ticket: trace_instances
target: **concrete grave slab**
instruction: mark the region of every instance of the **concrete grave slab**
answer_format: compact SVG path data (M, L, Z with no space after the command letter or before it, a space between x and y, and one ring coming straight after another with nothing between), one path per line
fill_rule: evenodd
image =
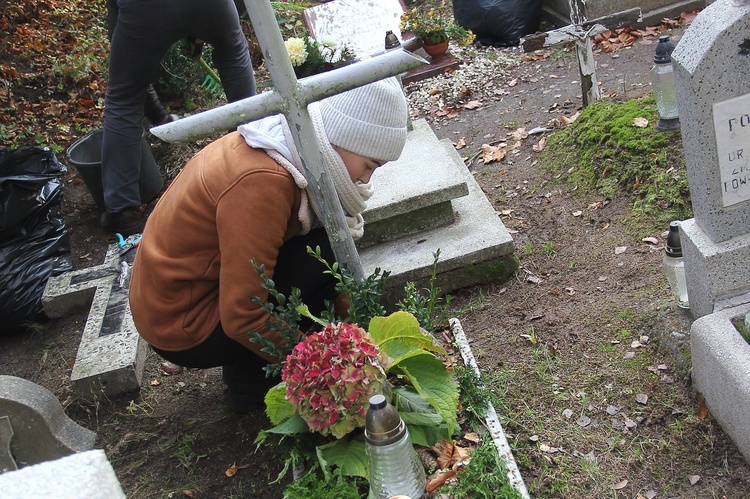
M66 273L48 280L42 299L45 312L51 317L59 317L75 306L81 305L90 301L91 305L89 315L85 325L71 377L73 389L82 398L92 400L100 395L113 396L139 389L149 346L141 339L133 323L128 301L129 272L136 250L130 251L121 257L119 245L113 244L109 248L103 264L96 267Z
M468 195L467 182L452 158L445 150L426 121L421 119L414 121L412 129L408 132L406 146L400 158L381 167L372 178L373 193L363 214L366 225L365 234L357 243L358 249L455 222L455 216L451 200Z
M110 463L103 450L97 449L30 466L17 471L0 474L0 495L5 499L49 498L62 499L118 499L126 497Z
M711 416L715 418L737 446L747 461L750 462L750 385L750 345L741 336L734 325L734 321L743 322L750 309L747 296L745 305L730 308L698 318L691 327L692 385L705 397L705 402Z
M92 449L97 434L77 424L65 415L61 404L53 394L43 387L24 379L12 376L0 375L0 417L6 416L13 431L3 430L0 435L9 439L9 443L0 440L0 449L8 447L17 466L21 467L61 457L76 452Z
M0 416L0 474L18 469L17 465L11 451L10 446L11 440L14 434L10 419L8 416Z
M446 294L463 287L507 279L516 269L518 264L514 254L514 244L512 238L471 173L467 170L450 141L444 139L438 142L443 148L442 153L463 177L469 191L468 195L453 200L452 204L457 220L452 224L427 230L386 243L362 249L360 255L366 276L372 273L377 267L391 272L387 285L385 301L392 304L394 296L400 293L407 282L414 282L419 288L427 285L432 274L435 252L440 251L435 284ZM432 166L432 162L424 161L411 168L425 168L428 175Z

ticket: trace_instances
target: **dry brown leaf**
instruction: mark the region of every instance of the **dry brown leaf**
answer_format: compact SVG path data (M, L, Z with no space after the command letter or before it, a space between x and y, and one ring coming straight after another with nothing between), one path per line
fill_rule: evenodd
M537 144L533 145L532 148L535 152L541 152L544 148L546 144L546 137L542 137Z
M643 128L647 127L649 123L647 119L643 117L636 117L633 122L634 126L641 128Z
M699 11L695 10L691 10L693 11L688 11L682 12L679 18L679 22L682 24L689 25L693 22L695 18L699 13Z
M525 128L521 127L516 129L509 135L514 139L517 140L521 140L526 138L530 135L529 134Z
M508 86L511 87L513 87L517 85L518 81L517 79L514 79L509 82L508 81Z
M193 491L185 489L182 492L183 495L190 498L195 499L197 499L198 495Z
M428 92L430 96L433 96L439 94L443 92L443 90L438 88L433 88Z
M576 121L576 119L580 116L580 112L576 112L575 114L569 117L563 116L561 116L561 120L565 125L569 125Z
M698 413L699 419L703 420L707 418L709 414L709 412L704 400L701 400L698 404Z
M437 454L437 462L441 469L445 469L450 468L465 461L468 457L470 452L468 448L458 446L453 442L448 442L447 440L443 440L430 448Z
M481 439L477 433L475 432L471 432L466 434L465 434L463 438L468 441L476 444L480 443Z
M484 105L481 101L475 100L471 100L462 106L466 109L475 109L480 108Z
M615 490L620 490L626 487L628 483L628 480L626 479L612 485L612 489Z
M488 144L482 144L482 153L481 157L484 164L490 163L496 161L502 161L507 154L507 149L503 147L492 146Z
M454 144L455 149L461 149L465 147L466 145L466 139L463 137L462 137L455 143Z
M691 485L695 485L696 484L701 480L701 476L699 475L691 475L688 477Z
M235 464L234 466L234 464L228 468L225 472L226 476L231 478L232 477L237 474L238 469Z
M151 386L159 386L161 383L161 381L157 379L152 379L150 383Z
M431 493L438 489L440 487L445 484L448 479L456 475L456 470L451 469L447 471L442 472L437 475L426 485L425 490L426 492Z

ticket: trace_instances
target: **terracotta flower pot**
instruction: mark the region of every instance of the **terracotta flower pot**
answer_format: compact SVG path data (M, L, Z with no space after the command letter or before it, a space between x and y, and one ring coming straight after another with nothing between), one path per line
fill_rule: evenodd
M443 41L436 44L430 44L426 42L423 47L426 53L432 57L440 56L446 53L448 49L449 42L447 39Z

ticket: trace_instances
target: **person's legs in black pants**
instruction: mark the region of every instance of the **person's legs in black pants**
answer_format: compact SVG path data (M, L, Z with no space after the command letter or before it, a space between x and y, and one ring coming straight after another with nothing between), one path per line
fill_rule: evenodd
M267 378L263 367L267 365L266 361L239 343L229 338L219 324L206 341L191 349L178 352L169 352L154 348L155 352L165 359L181 366L196 368L209 368L223 366L223 382L228 386L230 407L236 412L243 413L262 406L265 393L280 381L279 377ZM299 288L303 301L314 315L319 316L324 309L326 300L333 301L336 281L331 275L324 273L326 267L315 258L307 253L307 246L314 248L320 246L322 255L331 265L335 260L325 229L316 229L305 235L295 237L285 243L280 250L273 279L277 290L288 297L293 287ZM306 318L299 328L305 331L314 324Z

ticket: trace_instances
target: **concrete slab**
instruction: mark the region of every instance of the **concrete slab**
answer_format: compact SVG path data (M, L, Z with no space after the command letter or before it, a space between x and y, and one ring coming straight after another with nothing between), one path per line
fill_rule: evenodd
M700 9L706 6L706 0L601 0L599 1L588 1L584 2L586 19L594 19L630 9L636 7L640 7L643 13L643 20L632 25L640 27L657 25L665 18L678 17L681 12ZM562 26L570 24L570 9L569 0L544 0L543 12L556 24Z
M465 179L460 170L464 166L461 161L457 166L455 155L448 155L426 120L416 120L407 136L407 143L400 158L381 167L373 177L372 182L374 194L368 201L363 215L366 225L364 237L357 242L358 249L409 235L431 228L453 223L455 219L450 200L469 194Z
M706 405L710 413L734 442L747 461L750 462L750 420L747 416L750 412L750 346L741 336L732 321L744 321L745 316L750 310L750 303L741 306L730 308L717 313L704 316L694 322L691 329L692 382L694 387L705 397Z
M439 142L448 155L453 157L452 165L458 165L469 190L469 195L452 201L457 221L450 225L422 232L383 244L363 249L360 254L365 275L371 274L378 268L392 272L387 284L386 302L392 303L393 295L399 295L405 283L412 282L421 287L427 285L431 275L435 253L439 250L440 256L437 268L436 285L446 294L463 287L507 279L516 269L518 264L514 254L514 245L510 235L470 172L464 167L460 157L448 140L444 140Z
M74 422L64 414L62 406L56 397L46 389L30 381L12 376L0 375L0 416L7 416L13 430L2 432L10 441L8 447L15 462L18 467L34 464L93 448L96 434ZM6 447L7 442L1 445Z
M46 497L60 499L118 499L126 497L110 463L107 459L103 450L91 450L28 467L0 475L0 489L3 499L22 499Z

